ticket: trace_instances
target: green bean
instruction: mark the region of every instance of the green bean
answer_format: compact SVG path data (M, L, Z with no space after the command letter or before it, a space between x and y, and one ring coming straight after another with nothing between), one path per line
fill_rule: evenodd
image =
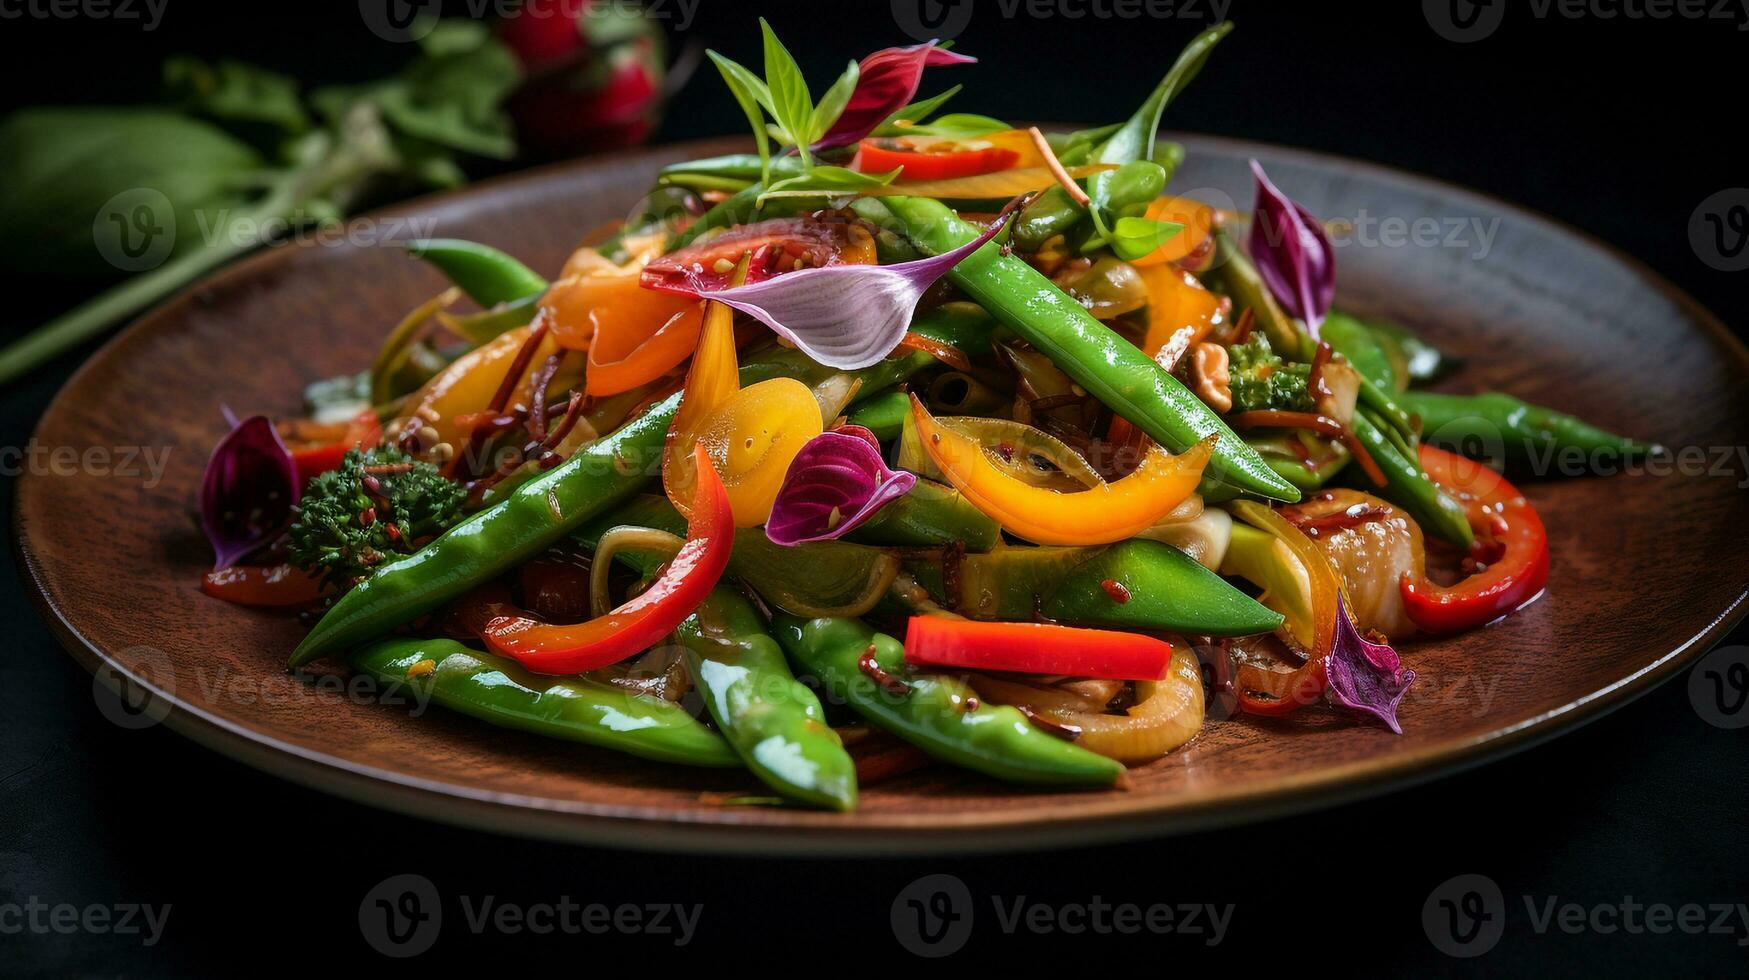
M441 271L472 300L484 309L541 294L549 285L545 279L513 257L497 249L479 243L456 239L423 239L408 243L407 250L410 255L430 263Z
M1551 459L1556 452L1575 451L1621 459L1637 459L1656 452L1660 447L1605 431L1575 417L1498 392L1464 396L1410 390L1399 395L1405 406L1422 418L1422 438L1429 443L1454 450L1493 456L1503 451L1505 460L1520 463Z
M956 489L921 477L909 492L881 508L865 523L847 533L846 540L875 545L926 548L960 545L970 552L988 552L1001 541L1001 529L998 523L964 498Z
M697 766L735 767L741 764L730 744L674 703L586 679L545 677L531 674L514 663L446 639L391 638L363 647L350 657L351 666L385 684L404 685L437 705L510 729L603 747L658 761ZM433 665L420 674L414 667L427 663Z
M1016 708L980 702L968 686L947 674L912 673L905 664L902 644L852 618L800 619L782 614L773 620L774 634L799 672L813 676L833 698L844 701L871 723L915 745L935 758L1007 781L1031 785L1100 787L1112 785L1124 777L1123 765L1035 729Z
M750 771L778 792L812 805L844 811L854 810L857 797L855 764L825 720L824 711L813 691L793 678L782 651L745 597L732 589L719 586L677 631L686 651L686 664L713 719Z
M1473 544L1473 533L1463 508L1428 478L1413 455L1405 454L1368 412L1359 409L1353 416L1349 427L1380 468L1388 483L1384 488L1366 487L1404 508L1426 532L1466 549Z
M911 412L909 397L905 392L889 391L868 399L848 416L847 422L869 429L881 442L888 442L899 437L905 419Z
M949 274L949 279L1001 322L1039 349L1084 389L1173 452L1185 452L1211 434L1218 437L1208 471L1214 479L1261 497L1290 501L1299 500L1298 490L1273 471L1197 396L1128 341L1098 321L1039 272L991 242L961 261ZM907 234L926 251L936 255L973 239L979 231L936 200L887 196L873 206L858 202L867 214L899 223Z

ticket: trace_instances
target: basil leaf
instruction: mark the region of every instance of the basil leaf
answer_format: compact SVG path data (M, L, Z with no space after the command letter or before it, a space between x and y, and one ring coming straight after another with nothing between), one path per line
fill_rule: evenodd
M775 197L828 196L843 194L854 194L872 187L888 185L899 176L903 168L897 168L885 174L869 174L837 166L823 165L815 167L803 174L776 182L760 195L760 201Z
M811 114L806 141L810 145L822 138L831 128L848 104L860 75L858 62L851 61L845 71L823 95Z
M770 110L776 122L785 134L785 141L807 156L808 129L813 109L812 97L799 66L772 30L768 22L761 18L760 22L764 40L765 77L771 94Z
M712 50L707 50L707 54L716 66L735 99L742 109L755 135L763 174L769 177L770 159L769 137L766 131L761 106L770 107L771 95L764 82L743 66Z
M930 115L963 89L963 85L957 84L938 95L911 103L895 111L872 132L871 136L887 136L900 135L912 128L897 125L901 122L919 123Z
M1182 224L1139 217L1121 217L1115 223L1110 244L1113 251L1119 258L1129 261L1141 258L1151 253L1179 234L1184 229Z
M1155 136L1164 109L1200 71L1213 49L1232 29L1232 22L1223 22L1201 33L1189 43L1150 96L1135 113L1091 152L1092 162L1119 164L1152 157Z

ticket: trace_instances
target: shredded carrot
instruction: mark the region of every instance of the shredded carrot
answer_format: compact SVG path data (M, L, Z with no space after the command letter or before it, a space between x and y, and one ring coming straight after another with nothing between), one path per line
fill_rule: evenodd
M1058 182L1075 202L1084 208L1090 206L1090 198L1068 173L1056 156L1042 132L1036 127L1029 127L1028 132L1035 146L1043 157L1046 165Z

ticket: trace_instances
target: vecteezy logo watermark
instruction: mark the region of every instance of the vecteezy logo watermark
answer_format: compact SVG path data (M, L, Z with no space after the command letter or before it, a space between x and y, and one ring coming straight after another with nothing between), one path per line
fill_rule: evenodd
M441 0L359 0L359 9L362 20L370 31L385 40L397 43L419 41L434 28L441 10Z
M139 187L125 190L111 197L99 210L93 221L93 240L100 257L123 272L140 272L156 268L168 258L175 245L177 219L170 201L160 190Z
M1738 31L1749 30L1749 3L1744 0L1530 0L1520 8L1537 20L1560 19L1574 20L1583 19L1640 21L1661 20L1720 20L1734 23ZM1507 0L1423 0L1424 17L1435 32L1445 39L1460 43L1479 41L1494 34L1504 19Z
M664 903L607 905L599 903L584 904L564 895L551 902L522 903L503 901L492 895L479 897L460 895L462 922L469 933L599 935L609 933L669 937L675 946L687 946L695 936L702 914L702 906ZM359 927L366 942L379 953L396 958L408 958L424 953L436 943L444 921L442 897L429 879L417 874L400 874L384 880L364 895L359 907Z
M1734 272L1749 269L1749 188L1737 187L1720 191L1703 200L1690 217L1688 231L1691 247L1702 262L1719 271Z
M1466 958L1484 955L1499 942L1505 927L1505 902L1498 885L1491 879L1479 874L1465 874L1449 879L1433 890L1423 905L1423 926L1428 939L1440 951L1455 957Z
M435 943L442 926L441 900L434 884L426 877L416 874L401 874L385 879L365 894L359 905L358 920L362 936L373 949L387 957L402 958L416 956L428 950Z
M0 935L35 934L140 936L142 947L154 947L161 938L172 908L170 904L156 905L137 903L93 904L49 903L32 894L22 902L0 902Z
M167 654L153 647L134 646L120 652L120 659L132 666L130 670L124 670L106 661L94 671L92 686L93 698L100 714L117 726L129 730L139 730L151 727L164 720L171 708L170 696L176 689L176 674Z
M938 39L946 40L957 37L969 24L972 12L972 0L891 0L891 10L895 23L902 32L919 41Z
M1006 21L1024 17L1035 20L1159 20L1176 19L1210 23L1224 21L1232 0L992 0L986 0L985 11L993 10ZM973 0L892 0L891 9L895 23L903 32L920 41L954 38L966 29L971 19Z
M950 874L933 874L916 879L897 894L890 910L890 923L896 938L905 949L921 957L936 958L951 955L963 947L969 938L973 924L973 910L970 892L962 880Z
M1726 936L1739 946L1749 946L1749 905L1742 903L1689 903L1643 902L1628 894L1617 901L1584 904L1561 900L1559 896L1524 895L1525 918L1533 933L1663 935L1673 933ZM1507 929L1508 907L1497 883L1482 874L1464 874L1445 881L1431 892L1423 906L1423 925L1430 942L1441 951L1460 959L1481 956L1495 947Z
M0 20L35 19L82 19L124 21L140 21L142 31L154 31L161 21L168 0L0 0Z
M1447 40L1464 43L1480 40L1489 36L1499 27L1504 15L1505 0L1423 0L1423 10L1425 18L1434 31Z
M1738 729L1749 726L1749 646L1731 645L1715 649L1694 666L1689 678L1688 692L1695 710L1703 720L1719 728Z
M1234 912L1234 905L1217 906L1205 903L1113 903L1096 894L1081 902L1034 901L1025 896L990 895L996 926L1005 935L1027 932L1044 935L1172 934L1199 937L1206 946L1217 945L1224 940ZM964 881L950 874L931 874L915 880L897 894L889 914L895 937L904 948L919 956L938 959L959 951L970 938L975 920L973 899Z

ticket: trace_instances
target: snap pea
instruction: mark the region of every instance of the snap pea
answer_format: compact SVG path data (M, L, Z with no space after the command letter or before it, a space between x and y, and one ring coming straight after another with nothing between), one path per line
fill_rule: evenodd
M846 534L846 540L875 545L905 547L941 547L960 543L969 552L990 551L1001 539L1000 525L969 502L955 488L920 478L910 491L885 506L866 522Z
M1445 376L1462 366L1463 360L1453 356L1428 343L1401 325L1375 317L1360 319L1399 368L1397 376L1399 390L1413 382L1429 382Z
M898 437L902 429L904 420L911 412L909 397L905 392L892 391L871 397L848 416L847 422L869 429L881 442L888 442Z
M430 702L505 728L594 745L657 761L699 766L737 767L742 763L729 743L674 703L585 679L560 679L530 674L514 663L446 639L391 638L368 645L350 656L352 667L386 684L405 684ZM417 673L413 668L426 662L433 666Z
M1066 374L1110 408L1173 452L1184 452L1211 434L1218 436L1207 475L1240 491L1292 503L1300 498L1297 490L1272 470L1194 393L1123 337L1101 323L1036 270L992 241L961 261L949 274L949 279L1002 323L1051 358ZM895 223L925 251L936 255L973 239L979 231L936 200L888 196L863 209L877 219Z
M1268 632L1280 624L1280 617L1171 545L1145 539L1133 539L1105 547L1016 547L960 558L953 576L954 594L950 594L940 562L907 562L907 570L944 605L975 618L1029 620L1039 615L1063 623L1145 630L1162 630L1225 636Z
M544 278L510 255L481 243L457 239L423 239L408 243L407 250L410 255L430 263L441 271L472 300L486 309L543 293L549 285Z
M478 512L414 554L384 566L342 596L294 650L290 663L295 666L375 637L437 608L443 603L529 559L595 516L608 511L633 495L659 471L665 437L681 396L678 392L657 403L613 433L579 449L561 465L521 485L505 499ZM871 394L935 362L921 352L880 362L861 375L865 380L858 394ZM923 327L949 336L971 325L969 320L940 318ZM762 367L756 357L742 371L742 384ZM975 345L973 333L951 337L955 344Z
M1036 252L1055 236L1068 234L1086 214L1085 208L1075 202L1062 186L1053 186L1040 194L1023 208L1013 221L1013 242L1025 252Z
M815 677L832 697L844 701L873 724L913 744L935 758L1006 781L1043 786L1109 787L1124 777L1124 766L1034 728L1016 708L980 702L966 684L948 675L912 672L905 664L902 644L855 619L826 617L807 620L781 614L773 619L774 634L799 672ZM896 686L890 691L861 667L865 659Z
M686 651L686 664L714 721L750 771L778 792L811 805L844 811L854 810L857 797L855 764L824 719L824 711L813 691L793 678L783 653L748 600L733 589L718 587L677 632Z
M1357 372L1369 382L1386 391L1401 392L1397 369L1386 349L1364 322L1343 312L1331 310L1321 328L1321 336L1354 367ZM1402 399L1400 394L1396 397L1401 404Z
M1657 451L1657 446L1611 433L1569 415L1497 392L1466 396L1409 390L1398 396L1407 408L1421 417L1423 440L1445 448L1489 456L1502 452L1508 460L1519 463L1551 458L1554 452L1570 450L1622 459L1638 459Z
M1128 629L1164 630L1220 636L1245 635L1271 631L1281 624L1281 618L1209 569L1168 544L1144 539L1131 539L1104 549L1066 575L1039 610L1045 617L1058 621Z
M1356 410L1349 427L1378 465L1388 484L1382 489L1367 485L1367 489L1404 508L1425 531L1465 549L1473 544L1474 537L1464 509L1429 479L1412 454L1406 454L1366 410Z
M670 164L660 169L658 179L664 181L683 176L704 176L748 182L757 182L763 179L765 165L758 154L730 154ZM773 181L801 175L806 169L799 156L773 157L770 161L770 175Z

